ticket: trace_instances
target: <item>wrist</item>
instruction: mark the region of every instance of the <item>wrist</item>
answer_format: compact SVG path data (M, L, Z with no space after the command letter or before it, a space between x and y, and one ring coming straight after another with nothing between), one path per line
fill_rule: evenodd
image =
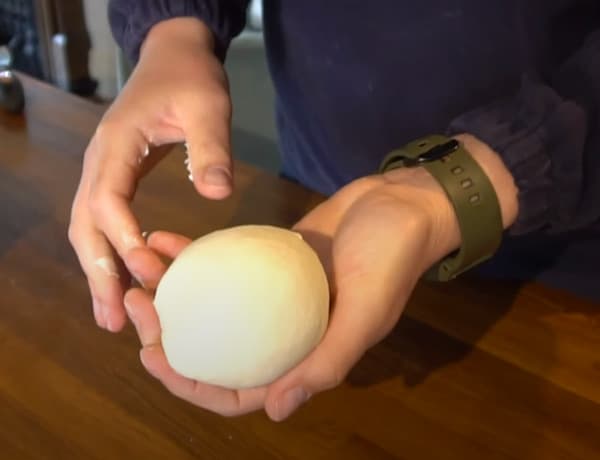
M142 45L140 52L140 59L146 54L161 50L165 52L190 48L197 51L214 52L215 43L213 33L206 24L197 18L187 17L179 17L162 21L153 26L148 33Z
M498 154L497 154L486 144L470 134L463 134L454 136L464 147L481 167L493 186L499 202L502 217L503 227L505 229L509 228L516 220L518 213L518 189L515 183L512 175Z
M399 205L408 209L410 214L419 221L420 225L412 227L419 229L420 235L413 235L425 240L423 244L422 265L419 270L421 274L442 258L460 247L461 239L458 221L451 203L438 181L424 168L403 168L391 170L383 174L384 186L388 193L392 193L398 201Z
M459 248L462 244L460 228L454 208L439 182L424 167L394 169L385 173L382 178L387 188L394 191L399 200L410 204L416 213L426 217L427 240L426 247L423 257L426 269ZM502 217L503 228L509 227L515 220L518 212L517 189L514 183L512 176L499 157L489 147L472 136L466 135L455 136L478 164L491 183L497 197Z

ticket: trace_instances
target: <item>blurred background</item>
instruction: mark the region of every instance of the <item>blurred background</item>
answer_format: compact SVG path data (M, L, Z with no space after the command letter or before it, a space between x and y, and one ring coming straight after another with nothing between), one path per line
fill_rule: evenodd
M12 67L67 91L92 100L99 104L108 104L116 97L126 81L132 67L121 54L111 35L107 14L108 0L0 0L0 44L9 46L13 58ZM233 43L227 58L226 66L230 81L234 110L232 140L235 156L258 167L274 172L278 171L279 163L274 116L274 97L263 46L261 0L253 0L248 12L247 28Z

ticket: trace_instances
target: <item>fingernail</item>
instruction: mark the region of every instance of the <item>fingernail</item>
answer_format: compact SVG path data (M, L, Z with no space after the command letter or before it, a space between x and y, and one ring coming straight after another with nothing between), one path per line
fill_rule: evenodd
M213 167L206 170L203 179L205 183L216 186L229 186L231 182L231 178L229 172L225 169L221 167Z
M278 406L278 410L274 421L281 421L285 419L291 415L300 405L308 400L309 396L302 387L297 387L285 393Z

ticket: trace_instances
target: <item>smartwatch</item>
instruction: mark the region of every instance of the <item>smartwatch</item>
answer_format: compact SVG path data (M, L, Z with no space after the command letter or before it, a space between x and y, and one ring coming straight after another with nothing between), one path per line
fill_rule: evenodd
M429 269L425 276L429 280L449 281L473 267L492 257L500 245L503 232L501 212L498 199L492 184L482 169L458 140L441 135L431 135L416 140L388 154L380 165L380 173L400 168L423 167L438 181L451 203L456 214L461 235L461 247Z

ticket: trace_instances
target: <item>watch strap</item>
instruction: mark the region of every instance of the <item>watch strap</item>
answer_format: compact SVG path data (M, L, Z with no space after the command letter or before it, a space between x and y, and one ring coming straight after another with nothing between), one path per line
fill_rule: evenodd
M491 182L479 165L457 140L438 135L434 135L418 139L397 150L392 151L381 164L380 172L405 167L422 166L436 179L444 190L455 211L461 235L461 246L459 250L440 261L427 272L426 278L441 281L447 281L492 257L501 243L503 230L501 212L497 196Z

